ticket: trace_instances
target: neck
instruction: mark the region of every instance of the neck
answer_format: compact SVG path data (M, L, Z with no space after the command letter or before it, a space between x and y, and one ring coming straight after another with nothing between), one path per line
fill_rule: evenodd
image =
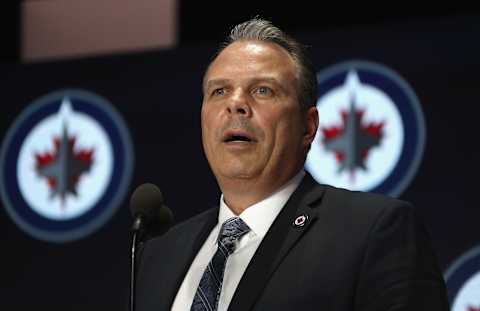
M236 215L241 214L244 210L268 197L277 191L295 176L299 171L299 170L282 178L269 179L269 183L265 181L265 179L258 180L242 179L218 179L220 187L222 191L224 200L226 204L232 211Z

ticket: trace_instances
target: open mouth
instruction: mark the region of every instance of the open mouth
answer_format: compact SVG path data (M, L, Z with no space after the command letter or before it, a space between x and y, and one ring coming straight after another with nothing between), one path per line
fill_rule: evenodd
M223 142L227 143L240 142L254 142L254 138L252 136L245 132L233 131L229 131L231 132L226 132L223 139Z
M223 141L227 142L250 142L252 141L249 137L240 135L233 135L228 137Z

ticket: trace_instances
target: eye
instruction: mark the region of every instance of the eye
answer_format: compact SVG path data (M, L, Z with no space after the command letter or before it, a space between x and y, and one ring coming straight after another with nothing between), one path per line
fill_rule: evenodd
M261 95L267 96L271 96L273 94L273 90L271 88L264 86L260 86L254 91L257 93Z
M218 89L214 89L212 92L212 96L221 96L225 95L225 91L226 92L224 88L216 88Z

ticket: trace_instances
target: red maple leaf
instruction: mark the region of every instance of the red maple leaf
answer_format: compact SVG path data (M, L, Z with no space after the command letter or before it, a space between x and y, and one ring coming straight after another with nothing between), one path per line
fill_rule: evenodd
M373 137L380 138L382 137L382 131L384 126L384 122L374 122L366 123L362 122L365 110L357 109L356 108L355 113L357 117L359 127L358 130L369 135ZM325 127L321 128L324 138L324 142L327 142L343 134L345 130L349 111L345 110L341 111L342 120L342 124L337 126ZM334 151L337 161L340 162L344 159L345 155L339 150ZM360 151L363 159L367 158L369 149L364 149Z
M49 152L39 153L35 153L36 163L36 167L35 165L37 171L55 162L58 158L61 141L60 137L56 136L53 140L54 144L54 150ZM94 149L83 149L75 150L76 137L73 136L68 138L69 151L73 156L74 159L84 163L88 165L92 165ZM57 182L56 178L53 176L46 176L48 184L51 189L55 189ZM72 176L75 185L78 181L80 176L76 175Z

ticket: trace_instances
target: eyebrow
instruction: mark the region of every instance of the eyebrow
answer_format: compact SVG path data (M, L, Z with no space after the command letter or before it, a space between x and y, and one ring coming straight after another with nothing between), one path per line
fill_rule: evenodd
M281 86L277 79L270 77L260 77L258 78L253 78L252 81L254 83L264 82L268 82L273 84Z
M279 87L283 89L284 89L282 85L278 82L278 80L272 77L255 77L257 78L252 78L249 82L253 84L257 83L266 82L274 84ZM229 79L226 79L220 78L218 79L214 79L207 81L207 82L204 87L204 91L205 91L217 85L224 85L229 83L233 80Z
M220 85L228 84L231 80L229 79L213 79L213 80L206 81L208 82L204 85L204 91L208 90L209 89L213 86Z
M287 88L286 90L285 87L285 86L281 84L278 80L272 77L260 77L256 78L253 78L251 81L253 84L265 82L270 83L272 84L283 92L288 92Z

